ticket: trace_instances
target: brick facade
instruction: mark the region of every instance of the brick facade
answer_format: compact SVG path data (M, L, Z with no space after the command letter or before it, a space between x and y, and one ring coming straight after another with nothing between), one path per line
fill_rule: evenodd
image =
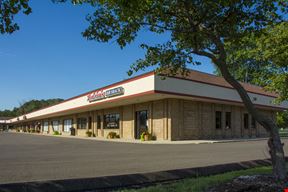
M45 119L35 122L27 122L16 126L21 129L34 128L37 123L41 122L41 132L44 134L53 134L52 121L59 121L59 132L65 135L70 135L70 132L64 132L64 120L71 119L72 121L72 127L76 128L76 135L85 137L87 131L91 131L95 137L99 137L106 138L109 132L113 131L119 134L120 138L131 139L135 139L135 113L138 111L147 111L148 115L147 123L148 131L158 139L156 140L177 140L200 139L220 139L241 138L268 137L266 130L257 123L255 128L252 128L252 118L250 114L248 117L248 126L246 130L244 127L244 114L247 113L244 107L233 105L211 103L179 99L162 99L164 100L159 100L136 104L127 105L119 107L79 113L67 116L61 116L53 118ZM119 128L115 129L104 129L103 117L107 114L119 114ZM85 118L87 123L86 129L79 129L76 120L80 118ZM221 127L216 130L216 117L215 115L216 111L221 112ZM44 122L49 122L49 128L47 133L43 132L43 126ZM275 119L275 112L271 111L262 111L267 115ZM227 112L231 120L231 127L227 127L226 116Z

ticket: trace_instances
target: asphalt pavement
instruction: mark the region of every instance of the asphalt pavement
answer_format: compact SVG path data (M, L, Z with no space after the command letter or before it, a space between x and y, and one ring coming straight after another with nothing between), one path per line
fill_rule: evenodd
M143 173L168 170L207 166L244 161L269 158L267 144L267 140L255 141L206 144L181 144L177 145L165 144L157 144L149 145L103 141L87 140L56 137L50 137L39 135L33 135L17 133L0 133L0 184L7 183L34 181L57 180L61 179L84 178L139 173ZM288 152L288 139L283 139L286 155Z

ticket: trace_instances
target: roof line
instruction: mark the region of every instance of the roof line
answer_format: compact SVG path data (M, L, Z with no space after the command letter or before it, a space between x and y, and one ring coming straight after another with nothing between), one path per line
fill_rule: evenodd
M108 89L108 88L116 86L120 84L126 83L137 80L142 78L147 77L155 73L154 71L149 71L151 72L144 73L140 75L137 75L137 76L122 80L103 87L98 88L91 91L86 92L76 96L72 97L61 102L56 104L41 108L41 109L36 110L29 113L26 113L22 115L15 117L14 117L10 119L9 120L20 117L21 116L27 115L38 111L52 107L70 101L74 99L76 99L85 95L87 95L96 91L103 89Z
M129 82L137 80L141 78L144 78L151 75L155 73L154 71L151 71L146 73L133 77L120 81L114 83L109 85L92 90L84 93L67 99L59 103L52 105L36 110L29 113L25 114L9 119L10 120L18 117L27 115L41 110L45 109L61 104L72 100L83 96L88 94L102 89L106 89L112 87L117 86L117 85Z
M218 76L214 74L212 74L205 72L200 71L192 69L188 69L191 71L193 71L204 74L214 77L221 78L223 79L228 83L223 76ZM239 82L246 85L253 86L260 88L264 89L263 88L262 86L261 86L249 83L247 83L240 81L236 80Z
M117 86L117 85L129 82L155 74L155 71L151 71L143 74L120 81L114 83L109 85L92 90L84 93L67 99L59 103L49 106L33 111L29 113L25 114L9 119L10 120L15 118L33 113L41 110L55 106L72 100L83 96L88 94L102 89L106 89L112 87ZM176 78L184 80L192 81L201 83L208 84L216 86L228 88L230 89L234 89L235 88L223 85L219 85L211 83L204 82L190 79L186 79L185 77L180 77L170 76L168 77ZM193 71L199 73L205 74L213 77L220 78L225 80L224 78L216 75L207 73L205 72L199 71L192 69L188 69L189 71ZM275 97L276 99L276 96L273 96L259 93L255 92L247 91L247 92L271 97ZM248 86L253 86L258 87L263 89L263 87L246 83L241 82L239 81L240 83L250 85Z
M209 85L221 87L230 89L235 90L236 90L235 88L223 85L215 84L202 81L195 80L191 79L186 79L184 76L183 78L181 77L168 76L168 77L182 80L191 81L199 83L201 83ZM251 93L265 96L270 97L277 98L276 96L268 95L270 94L259 93L252 91L248 91L244 88L245 89L247 93Z

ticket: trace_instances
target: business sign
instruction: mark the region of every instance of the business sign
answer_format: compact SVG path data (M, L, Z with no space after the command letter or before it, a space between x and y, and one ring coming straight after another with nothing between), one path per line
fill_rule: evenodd
M114 97L116 96L123 95L124 93L124 88L122 87L117 87L112 89L106 90L101 90L90 93L87 97L87 100L90 102L92 102L105 99L108 98Z

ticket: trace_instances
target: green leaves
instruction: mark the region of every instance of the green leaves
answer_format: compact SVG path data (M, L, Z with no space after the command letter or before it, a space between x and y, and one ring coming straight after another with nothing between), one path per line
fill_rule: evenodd
M175 75L179 73L180 71L183 75L187 72L186 67L187 63L193 63L193 59L185 50L179 49L178 49L176 45L171 42L167 42L167 43L162 45L160 44L155 46L151 46L144 44L141 45L142 48L146 50L146 52L145 59L140 59L135 62L130 68L132 70L129 70L128 75L131 75L139 70L143 70L148 67L156 67L156 72L158 72L162 74L163 75Z
M226 63L237 79L244 80L260 85L265 85L267 89L276 90L286 99L286 91L280 87L286 87L288 55L287 48L287 15L288 11L287 0L254 0L212 1L208 0L198 1L176 0L51 0L59 3L68 1L76 5L88 4L95 8L95 12L86 16L89 26L82 34L86 39L101 42L116 42L122 49L138 37L139 31L146 30L158 34L169 34L168 40L162 44L153 44L149 45L144 41L141 47L146 51L145 57L136 61L129 70L129 75L136 71L143 70L150 67L155 68L159 71L169 71L173 73L180 71L185 71L189 64L201 64L195 59L194 54L210 58L215 63ZM28 0L2 0L0 11L0 33L12 33L20 28L14 21L14 16L21 11L25 14L31 14L31 9L28 4Z
M18 107L16 107L12 110L8 110L0 111L0 116L5 117L14 117L29 113L42 108L53 105L59 103L63 101L63 99L49 99L47 100L33 100L23 103Z
M199 61L194 61L192 57L196 54L206 56L214 61L218 59L223 59L226 54L223 50L224 44L228 42L232 43L241 41L243 37L250 33L261 33L262 29L269 25L283 20L281 9L285 4L283 0L278 4L279 1L242 0L228 1L197 1L175 0L159 0L155 1L147 0L78 0L71 0L75 4L81 4L85 3L89 4L95 8L95 12L86 17L89 24L88 28L83 32L83 36L89 40L94 40L100 42L116 41L121 48L132 42L137 38L139 31L144 30L159 34L171 33L169 40L161 45L147 45L143 46L147 52L145 58L139 60L131 66L130 74L134 71L141 70L153 66L157 68L161 68L165 67L179 69L190 63L199 65Z
M256 33L252 33L248 34L236 43L226 42L226 48L228 55L228 61L230 70L236 79L265 87L267 90L276 92L280 95L276 102L280 102L288 99L288 28L288 22L282 22L268 27Z
M279 128L288 128L288 111L284 111L282 112L278 112L276 118L277 124Z
M118 5L110 4L106 2L96 4L92 4L97 8L93 15L88 15L86 19L91 25L82 33L84 37L90 40L94 40L102 42L107 42L114 37L118 37L115 39L121 48L125 47L126 45L134 40L137 35L137 33L140 28L140 23L141 19L137 16L133 17L132 13L125 16L122 15L120 7ZM124 3L120 5L126 9L133 7L133 3L129 4Z
M287 48L287 15L288 11L287 6L287 0L270 0L266 1L258 0L211 1L161 0L154 1L150 0L84 0L72 1L77 4L87 3L96 8L94 14L87 17L90 26L83 32L83 36L89 40L95 40L99 42L103 42L116 41L121 48L134 41L140 30L146 30L158 34L170 34L170 38L166 43L148 45L145 41L141 46L146 52L145 57L136 61L130 68L128 74L131 75L135 72L149 68L156 68L158 72L163 71L174 74L180 71L185 71L189 64L201 64L193 57L196 55L204 56L209 58L217 65L227 65L234 77L240 80L263 86L272 91L277 91L280 95L280 100L287 99L287 61L288 55Z
M15 23L14 18L15 15L18 14L21 10L24 14L29 15L32 11L33 10L29 7L29 3L28 5L29 0L1 0L0 3L0 33L3 34L10 34L17 30L19 30L19 27L17 23Z

